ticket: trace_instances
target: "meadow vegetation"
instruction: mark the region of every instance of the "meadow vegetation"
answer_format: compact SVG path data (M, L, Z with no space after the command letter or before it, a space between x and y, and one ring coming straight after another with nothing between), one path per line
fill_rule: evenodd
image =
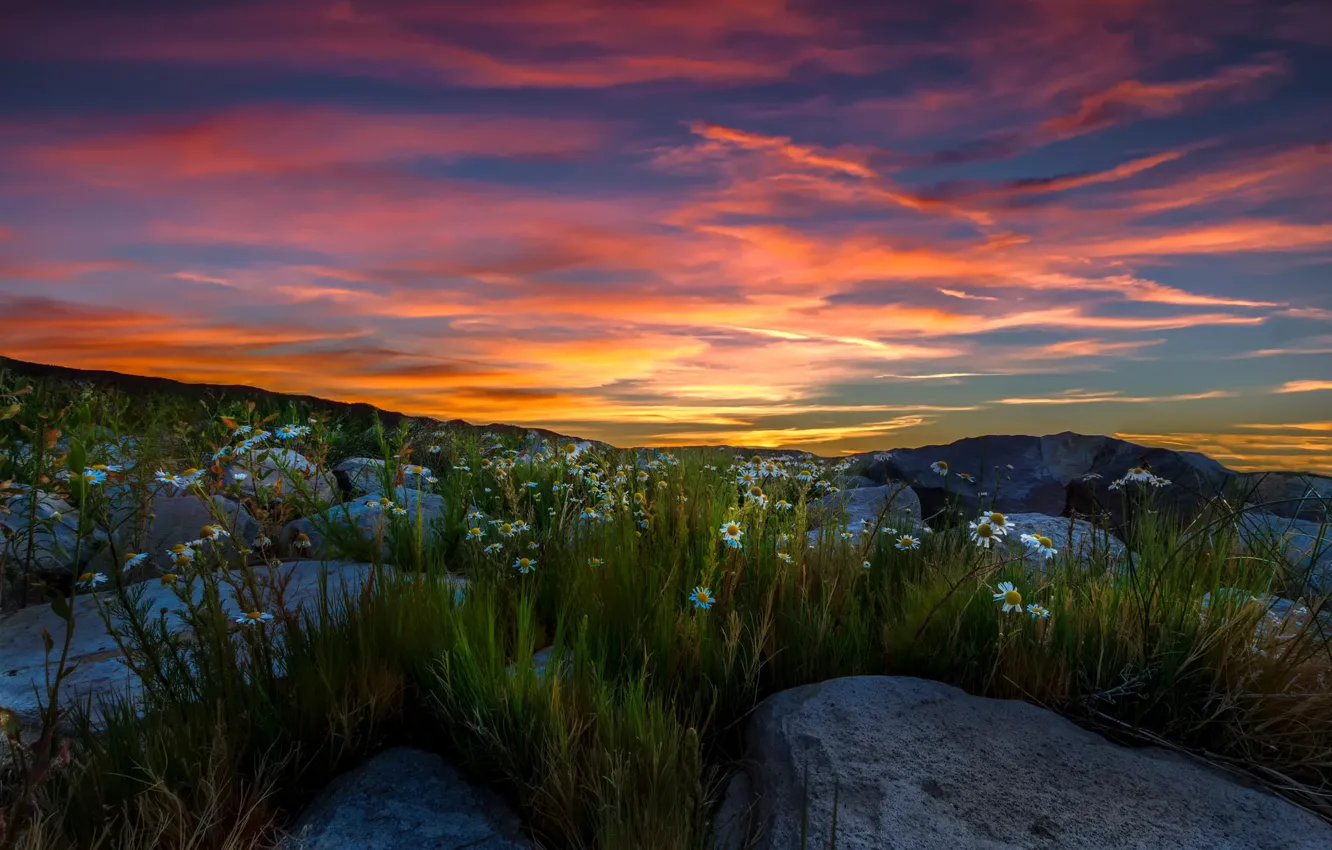
M1172 746L1250 775L1325 817L1332 816L1332 656L1306 566L1287 561L1277 540L1241 546L1233 524L1244 496L1231 494L1185 522L1152 507L1160 478L1128 469L1118 492L1134 508L1124 541L1135 560L1098 550L1083 564L1047 537L1023 539L1044 566L1035 570L992 540L1024 534L999 515L959 516L952 510L908 524L890 510L863 529L832 518L808 535L822 500L853 465L799 454L596 450L405 419L396 430L308 406L130 396L94 387L0 376L0 498L41 526L32 486L76 506L78 540L106 549L108 568L43 582L25 540L3 548L3 606L46 604L65 619L67 634L46 634L50 671L41 732L20 734L17 717L0 707L0 724L16 757L0 781L0 848L194 849L270 847L330 776L397 742L437 751L508 796L535 838L548 848L706 848L725 777L742 753L741 728L752 707L774 691L845 675L906 675L946 681L975 694L1033 701L1125 742ZM171 569L156 568L134 547L154 492L222 494L245 505L264 529L257 542L230 555L221 544L237 533L227 512L171 552ZM280 550L281 527L296 516L316 518L344 559L373 563L365 589L340 587L294 613L284 602L284 564L302 553ZM141 700L84 704L61 693L71 630L111 627L142 686ZM345 457L384 459L374 541L339 529L343 496L323 497L311 483ZM269 449L295 449L314 466L265 487L261 463ZM188 612L181 631L142 600L145 587L171 586ZM406 511L414 491L441 495L443 515ZM102 623L81 622L73 602L94 593ZM1278 624L1259 600L1271 594L1296 602ZM554 644L551 666L538 675L532 653Z

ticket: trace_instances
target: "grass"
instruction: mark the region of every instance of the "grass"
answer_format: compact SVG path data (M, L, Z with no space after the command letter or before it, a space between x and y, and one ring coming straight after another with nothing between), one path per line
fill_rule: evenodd
M79 509L79 540L106 539L110 565L137 551L159 469L176 476L201 466L191 490L243 500L271 542L294 516L312 517L334 551L374 564L368 589L331 588L291 615L276 542L236 554L203 542L170 568L188 617L183 633L169 626L141 596L165 569L108 569L91 589L57 581L37 584L34 545L19 545L4 564L8 601L45 599L74 629L96 627L72 615L74 596L92 591L143 684L142 704L67 705L61 694L60 635L52 635L52 675L43 731L0 784L0 849L272 847L329 777L398 742L438 752L506 794L534 838L547 848L705 848L727 773L742 755L740 729L755 704L778 690L848 675L909 675L945 681L975 694L1026 699L1123 740L1171 746L1250 774L1324 817L1332 817L1332 656L1323 633L1307 625L1255 640L1265 609L1232 589L1304 600L1311 625L1322 612L1303 565L1287 563L1275 541L1241 547L1221 500L1188 525L1154 509L1152 487L1126 484L1135 567L1099 549L1085 565L1062 553L1040 570L974 543L966 525L930 517L933 531L892 524L921 538L919 549L899 549L878 529L845 539L836 523L806 547L807 524L838 466L797 458L781 462L785 477L758 477L767 505L746 497L738 478L752 464L718 451L567 453L556 445L524 453L519 441L404 419L391 434L369 421L305 406L252 405L241 399L139 398L51 381L31 385L0 375L0 482L38 483ZM432 469L422 488L444 498L442 516L380 514L370 542L339 527L346 506L321 496L315 483L323 472L352 455L383 458L383 492L392 494L409 463ZM292 447L317 465L311 475L288 474L280 489L258 486L262 445ZM1046 619L1002 610L993 595L1004 580L1051 612ZM250 429L309 428L287 439L271 436L238 458L217 452L246 438ZM128 467L90 484L81 473L118 460ZM546 675L533 670L533 651L555 645ZM136 435L134 446L111 458L114 435ZM729 546L718 530L735 519L744 533ZM462 596L446 578L461 572L470 583ZM836 836L810 835L809 847L829 846ZM235 623L245 610L274 619ZM523 556L537 563L527 574L512 567ZM231 462L248 471L242 482L229 478ZM502 522L528 526L505 537ZM690 601L700 587L710 608Z

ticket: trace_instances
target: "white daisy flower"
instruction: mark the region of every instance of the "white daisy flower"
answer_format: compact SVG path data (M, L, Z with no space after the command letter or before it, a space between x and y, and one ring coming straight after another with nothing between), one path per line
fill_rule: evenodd
M998 592L993 595L994 600L1003 603L1002 611L1005 613L1016 610L1019 614L1023 611L1021 594L1016 589L1012 582L1006 581L998 585Z
M989 549L998 537L990 523L986 522L971 522L970 527L972 540L981 548Z
M260 625L275 618L271 613L264 612L252 611L235 618L236 623L246 626Z
M1035 553L1047 560L1054 557L1058 551L1054 546L1050 538L1040 535L1023 534L1020 539L1025 544Z
M724 524L720 529L720 535L727 545L733 548L738 548L742 545L741 540L743 533L741 526L736 521L732 521Z

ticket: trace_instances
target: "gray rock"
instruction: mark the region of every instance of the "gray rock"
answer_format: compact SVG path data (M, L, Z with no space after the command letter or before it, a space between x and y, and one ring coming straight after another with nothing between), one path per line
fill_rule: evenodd
M66 502L48 493L39 493L35 505L37 522L30 527L29 522L33 501L27 493L9 497L5 502L5 510L0 512L0 533L5 549L3 561L9 566L23 568L31 549L32 559L29 568L35 573L55 578L67 577L80 572L96 555L106 540L105 533L94 527L85 535L82 550L78 546L79 512ZM74 562L78 548L78 563Z
M162 571L173 572L173 563L168 551L174 545L200 539L204 525L221 524L230 534L217 547L221 557L233 562L242 547L253 548L262 530L260 523L239 502L214 494L209 502L191 492L155 495L149 504L148 514L114 518L118 552L122 555L132 552L149 554L151 565ZM111 564L109 551L98 558L93 566L106 573L123 565Z
M1280 517L1297 518L1315 522L1328 517L1332 508L1332 477L1307 473L1281 472L1260 472L1243 475L1237 488L1246 496L1248 501L1256 503L1263 510Z
M836 476L831 483L843 490L849 490L874 487L879 484L872 479L862 475L847 475L843 476Z
M328 469L318 472L315 464L295 450L276 447L256 449L225 468L225 475L229 482L233 473L244 473L251 476L241 484L241 491L247 494L255 493L259 487L275 488L280 482L285 499L297 491L298 480L308 487L313 497L323 502L331 501L338 491L336 477Z
M1042 569L1047 563L1056 563L1066 555L1071 555L1083 568L1091 563L1093 552L1104 553L1117 565L1123 565L1126 548L1120 540L1103 529L1099 530L1091 523L1084 520L1050 516L1037 513L1018 513L1004 515L1011 528L1006 537L1006 546L1011 556L1021 554L1028 569ZM1048 537L1060 553L1049 562L1035 554L1020 540L1023 534Z
M1291 518L1284 518L1262 511L1248 511L1239 518L1238 531L1240 542L1259 552L1265 551L1267 545L1276 544L1292 574L1288 577L1298 585L1307 581L1311 589L1322 594L1332 590L1332 524Z
M886 503L892 500L884 520L887 525L917 523L922 518L920 501L911 488L900 482L895 482L891 484L845 490L824 497L815 503L810 513L811 522L817 525L833 520L841 510L845 510L848 529L858 532L866 521L872 524L876 522Z
M282 551L292 552L296 556L318 558L328 557L333 553L327 530L329 523L355 528L366 541L373 541L378 533L382 521L385 537L382 555L388 557L393 518L366 504L382 498L382 493L372 493L328 509L327 517L306 517L287 523L283 528L278 541ZM407 509L406 519L414 525L421 515L427 531L435 520L443 517L445 510L444 497L398 486L392 497L395 503ZM300 534L305 534L310 542L309 549L296 551L293 545Z
M336 779L296 822L291 839L284 843L285 850L399 850L410 847L435 850L524 850L533 846L522 834L520 822L503 800L488 789L470 783L457 769L436 755L400 746L381 753L358 768Z
M552 645L534 652L532 659L535 674L539 679L544 677L551 660L554 648ZM570 651L566 647L560 667L563 676L570 676L572 669L572 660L570 656ZM516 675L518 669L516 664L508 664L505 670L509 676Z
M1140 850L1169 847L1184 850L1321 850L1332 845L1332 827L1312 814L1260 788L1166 750L1123 748L1045 709L1019 701L973 697L950 685L907 677L849 677L775 693L758 707L747 728L747 774L757 800L758 850L799 847L804 771L808 765L810 847L828 847L834 779L838 785L837 846L840 850L936 850L1058 847L1062 850Z
M332 469L340 483L345 476L348 485L344 489L354 493L368 493L383 490L382 473L384 466L384 460L364 457L353 457L343 461Z
M40 634L45 627L60 647L67 633L65 623L46 605L33 605L0 619L0 705L16 711L28 741L39 726L37 697L33 687L44 687L45 657ZM70 661L79 665L61 686L62 702L103 697L118 693L133 697L140 692L140 685L123 662L116 643L99 612L97 598L87 593L77 596L74 603L75 632L72 639ZM298 561L282 565L281 576L291 576L285 592L286 610L293 611L317 599L321 580L327 581L330 593L337 594L339 586L358 589L370 573L369 563ZM184 630L183 603L174 591L155 580L131 588L155 612L166 607L172 629ZM239 613L243 610L230 585L221 585L223 608ZM196 581L191 590L194 601L202 599L202 585ZM104 591L98 594L105 602L110 595ZM256 571L262 578L268 572L261 568Z

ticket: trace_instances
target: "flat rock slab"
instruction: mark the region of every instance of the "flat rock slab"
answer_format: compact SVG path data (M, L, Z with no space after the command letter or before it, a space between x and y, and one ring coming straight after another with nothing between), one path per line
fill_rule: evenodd
M1023 534L1048 537L1059 552L1051 562L1058 563L1060 558L1071 557L1083 568L1090 564L1095 553L1104 553L1117 567L1124 564L1126 546L1115 536L1085 520L1051 516L1038 513L1017 513L1004 515L1011 527L1006 536L1006 545L1011 554L1021 554L1028 570L1042 570L1047 562L1020 540Z
M27 607L0 620L0 704L17 712L25 735L30 741L38 722L38 695L33 686L44 687L45 657L40 631L45 627L56 641L56 659L65 634L65 624L46 604ZM139 690L137 681L121 659L121 655L98 610L92 594L80 594L75 601L75 629L70 658L79 665L61 686L61 702L67 705L76 700L122 693L133 696ZM341 586L359 588L369 574L372 565L362 563L301 561L284 563L281 574L292 574L285 598L290 611L318 598L321 579L326 580L331 595ZM156 581L144 582L143 600L149 602L152 612L166 606L180 628L185 627L178 613L184 609L179 597ZM223 585L223 607L240 613L241 608L229 586ZM202 587L196 582L194 599L202 597ZM4 763L5 752L0 752L0 764Z
M838 783L837 847L841 850L1007 850L1011 848L1059 848L1063 850L1221 850L1324 850L1332 846L1332 827L1309 812L1258 787L1163 749L1121 747L1043 708L1020 701L975 697L946 684L913 678L873 676L835 679L777 693L759 705L747 728L747 780L753 788L754 825L761 829L760 850L785 850L799 846L804 766L809 770L809 848L828 847L835 778ZM729 816L743 808L732 793L724 812Z
M860 487L844 490L824 497L812 506L811 521L818 525L845 510L849 530L858 533L864 523L874 524L890 499L892 503L884 517L885 524L891 527L904 523L918 523L921 518L921 505L919 499L911 488L902 482L894 482L887 485Z
M533 845L522 836L519 820L493 792L470 784L455 767L433 754L401 746L384 752L355 770L336 779L298 819L283 850L464 850L530 850Z

